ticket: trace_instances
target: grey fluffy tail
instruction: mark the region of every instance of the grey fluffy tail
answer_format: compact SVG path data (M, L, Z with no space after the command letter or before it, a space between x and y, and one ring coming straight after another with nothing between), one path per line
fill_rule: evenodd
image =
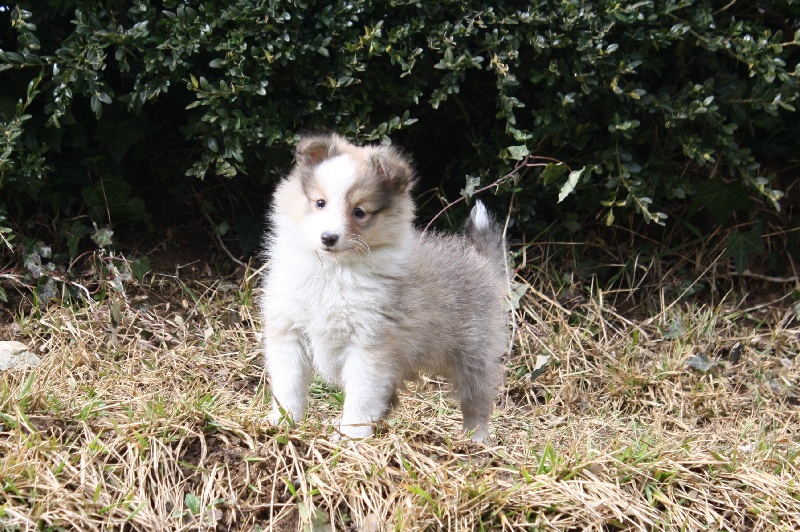
M502 232L495 221L493 216L489 213L481 201L477 201L471 211L469 219L467 222L465 232L468 238L477 251L488 258L500 268L506 269L506 250Z

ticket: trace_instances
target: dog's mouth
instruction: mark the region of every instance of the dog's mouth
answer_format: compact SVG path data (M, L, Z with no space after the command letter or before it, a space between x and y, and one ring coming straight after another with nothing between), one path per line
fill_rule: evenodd
M318 248L326 254L337 255L343 255L348 254L354 251L354 246L350 245L341 245L327 246L323 245Z
M347 246L337 245L339 244L331 245L327 245L323 244L318 248L322 251L326 253L330 253L334 254L343 252L347 250Z

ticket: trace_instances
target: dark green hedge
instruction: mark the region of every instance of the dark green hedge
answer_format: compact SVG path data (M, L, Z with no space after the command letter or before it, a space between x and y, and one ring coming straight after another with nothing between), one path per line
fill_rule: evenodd
M800 153L800 133L796 113L800 52L800 2L594 1L299 1L51 0L6 5L0 13L0 126L0 209L32 203L55 212L72 213L84 208L96 222L146 219L148 207L139 194L144 174L170 182L180 175L233 177L244 172L274 179L287 169L292 144L303 129L334 129L360 142L399 140L415 155L427 184L466 193L496 181L522 162L531 162L502 184L500 194L517 194L514 222L523 227L534 218L567 211L572 224L589 214L610 222L632 211L651 221L663 222L665 213L688 207L705 213L710 221L726 223L734 213L751 211L755 197L777 209L782 195L760 162L788 159Z

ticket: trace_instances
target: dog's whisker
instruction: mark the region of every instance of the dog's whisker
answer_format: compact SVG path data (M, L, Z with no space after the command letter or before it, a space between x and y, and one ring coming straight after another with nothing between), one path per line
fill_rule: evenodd
M369 256L372 258L371 250L369 244L363 236L356 234L350 234L351 238L351 245L350 250L354 252L354 254L364 256Z

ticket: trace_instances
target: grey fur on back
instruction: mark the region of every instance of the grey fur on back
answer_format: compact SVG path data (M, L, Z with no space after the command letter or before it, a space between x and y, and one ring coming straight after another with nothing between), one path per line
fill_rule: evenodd
M466 427L485 431L503 377L502 357L507 347L508 336L507 319L502 309L506 283L502 240L498 232L493 232L495 243L491 242L492 229L483 227L474 230L470 236L429 234L421 234L415 244L408 262L409 272L396 285L395 308L386 314L398 327L389 329L383 348L394 346L399 380L414 378L420 367L442 375L450 380L459 399Z

